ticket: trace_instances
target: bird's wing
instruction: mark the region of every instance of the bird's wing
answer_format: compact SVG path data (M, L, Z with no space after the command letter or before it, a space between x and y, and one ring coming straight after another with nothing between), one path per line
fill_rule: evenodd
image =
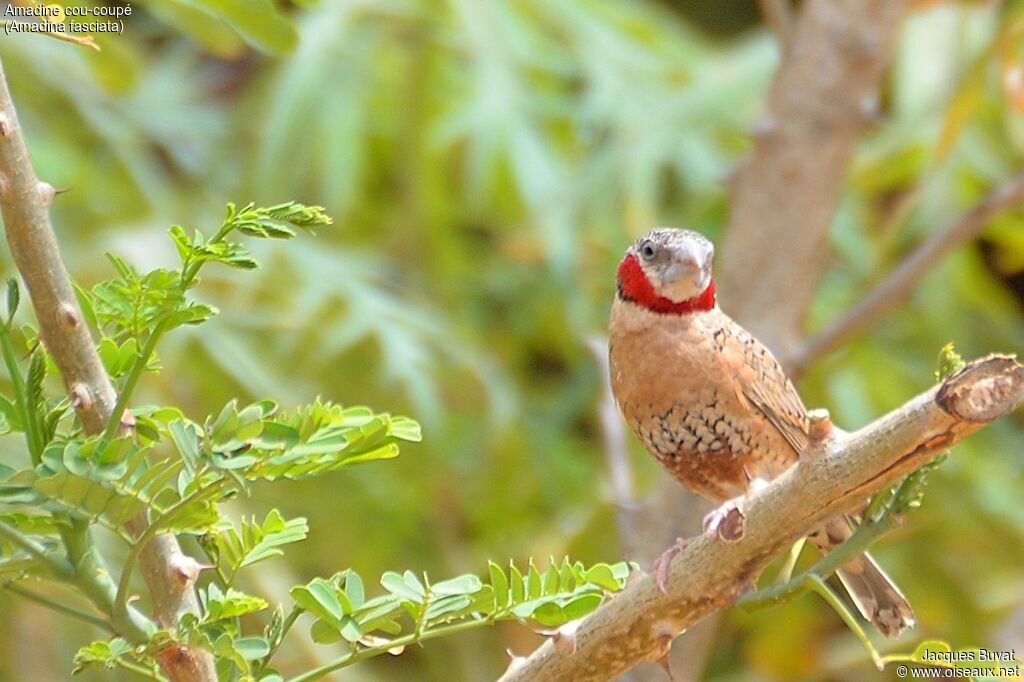
M807 446L808 420L807 411L797 391L779 363L768 349L739 325L733 324L733 336L741 347L744 367L737 377L743 396L760 411L794 449L798 454Z

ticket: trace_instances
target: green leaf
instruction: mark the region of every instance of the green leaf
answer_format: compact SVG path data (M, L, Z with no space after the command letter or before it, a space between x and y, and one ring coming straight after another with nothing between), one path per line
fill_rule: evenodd
M389 571L383 574L380 580L380 584L387 590L394 595L402 599L418 604L422 603L425 596L421 587L412 586L401 574Z
M546 627L556 626L562 624L568 620L564 615L562 608L556 602L546 601L531 609L534 603L529 603L525 605L525 609L520 611L524 617L530 617Z
M965 363L960 355L956 352L954 344L951 342L943 346L939 353L938 366L936 374L936 379L941 381L964 367Z
M361 577L353 570L349 569L345 575L345 591L354 609L359 609L365 602L365 595L364 586Z
M357 621L351 617L347 616L341 621L340 633L343 638L350 643L354 643L359 641L363 634Z
M478 592L482 587L482 582L476 575L468 574L436 583L431 586L431 592L435 595L441 596L454 595L466 595Z
M338 628L342 617L346 614L333 586L327 581L322 578L315 578L306 585L293 587L290 592L296 604L317 616L330 622Z
M147 457L148 448L135 445L128 439L117 439L103 447L97 447L102 440L97 437L82 442L72 441L62 448L58 443L43 452L43 464L38 467L33 486L57 509L76 512L123 534L123 525L129 519L147 509L160 516L181 499L173 484L182 466L181 460L168 458L150 463ZM189 503L178 508L174 514L162 517L161 528L182 532L198 532L210 529L219 518L213 505L221 492L217 486L208 486Z
M211 434L212 443L206 445L208 460L213 467L238 471L248 480L285 478L298 479L319 475L358 463L395 457L399 452L397 441L403 438L412 438L416 433L415 423L406 418L374 413L363 407L344 408L335 404L318 400L289 414L276 415L276 404L261 403L239 410L234 402L228 403L216 418L207 421L206 431ZM392 433L395 424L399 435Z
M307 536L308 530L306 519L301 517L286 521L277 509L272 509L261 524L254 520L247 522L243 519L239 531L230 525L217 535L218 550L230 568L232 574L243 568L283 554L282 546L304 540Z
M450 595L431 601L425 613L425 619L429 622L444 620L446 616L459 613L473 604L473 600L469 596L456 594L457 595Z
M342 640L342 636L339 628L327 621L318 619L311 624L310 632L310 636L315 643L324 645L333 644Z
M542 596L543 592L540 575L532 559L530 559L528 565L528 570L526 582L526 595L528 599L536 599Z
M422 437L421 428L418 422L405 417L395 417L390 419L389 433L396 438L412 442L422 442Z
M614 591L621 589L622 585L620 581L616 578L610 566L605 563L596 564L586 571L584 575L586 582L597 585L603 588Z
M566 622L582 618L597 609L603 601L603 596L596 594L585 594L570 600L561 608L562 616Z
M516 566L510 563L509 576L509 580L511 591L511 604L517 604L523 602L526 598L526 587L524 578Z
M224 21L233 28L251 45L264 52L278 54L289 51L296 45L298 38L297 32L291 21L279 12L270 0L194 0L195 4L205 9Z
M20 301L20 292L17 278L12 277L7 280L6 285L7 316L9 324L17 311Z
M200 593L203 601L205 615L203 623L235 618L267 608L267 602L261 598L246 594L230 587L224 594L215 583L210 583L207 588Z
M260 659L266 656L270 651L270 645L264 638L256 636L247 636L238 638L234 640L234 649L247 661L252 661Z
M199 429L195 424L187 423L182 419L176 419L168 424L168 431L187 469L192 472L197 469L199 461Z
M510 602L509 585L508 579L505 575L500 566L492 562L488 563L490 579L494 595L494 610L500 610L506 608Z
M79 649L74 657L72 674L77 674L91 667L101 667L108 670L115 668L122 659L129 657L133 650L132 646L122 638L117 637L109 641L95 641Z

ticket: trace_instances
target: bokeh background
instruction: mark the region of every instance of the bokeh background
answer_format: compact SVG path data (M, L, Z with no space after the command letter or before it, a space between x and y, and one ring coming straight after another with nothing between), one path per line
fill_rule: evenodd
M311 538L261 569L244 587L283 600L290 585L352 566L368 577L392 569L425 569L435 576L486 571L486 561L569 555L589 563L623 558L602 437L602 374L586 340L603 334L618 260L627 243L654 224L686 225L720 238L728 211L728 177L746 151L780 53L753 0L634 2L603 0L331 0L276 4L253 0L240 11L168 0L136 2L122 36L98 36L102 53L36 36L3 36L0 51L40 177L63 190L51 210L70 269L86 285L111 275L103 252L114 250L143 269L175 261L167 227L218 225L226 201L268 203L295 200L326 206L336 225L283 245L256 245L264 267L256 274L209 270L199 291L223 313L201 329L175 332L161 349L165 372L147 379L142 398L179 403L198 419L236 394L246 400L272 396L287 406L319 396L414 416L424 424L424 443L405 447L400 458L312 480L259 486L235 511L263 516L270 507L310 518ZM904 23L877 119L858 148L832 229L829 267L807 318L815 330L853 303L921 241L1020 168L1024 152L1024 2L919 2ZM932 476L923 507L875 552L913 600L922 625L895 648L906 651L929 635L961 647L1024 648L1024 461L1019 412L970 439ZM808 404L827 406L839 425L858 427L931 384L939 347L951 340L965 356L1024 348L1024 211L1004 212L975 240L943 259L884 323L808 369L800 384ZM861 647L828 607L811 596L754 617L731 611L718 621L703 663L683 666L678 675L719 681L877 679ZM540 640L526 628L510 625L444 640L344 671L347 680L487 680L506 668L506 648L525 655ZM74 650L96 633L0 592L0 680L65 680ZM638 499L662 481L654 464L631 439L630 464ZM338 654L297 639L281 662L293 672ZM0 258L5 278L13 272L6 250Z

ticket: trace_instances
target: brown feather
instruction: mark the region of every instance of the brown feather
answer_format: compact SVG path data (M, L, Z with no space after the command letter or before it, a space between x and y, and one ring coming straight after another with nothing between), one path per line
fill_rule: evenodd
M718 308L691 314L660 314L618 297L612 307L610 326L610 377L617 404L635 434L670 474L693 491L719 502L744 495L755 477L769 481L797 462L808 441L808 415L800 396L772 353ZM892 637L914 623L910 604L867 554L852 559L837 572L858 608L884 634ZM845 518L837 518L811 535L813 541L825 552L849 537L850 527Z

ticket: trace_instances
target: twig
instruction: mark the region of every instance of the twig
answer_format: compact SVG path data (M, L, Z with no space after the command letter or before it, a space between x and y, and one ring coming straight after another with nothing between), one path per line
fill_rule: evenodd
M919 280L926 274L950 251L981 233L995 216L1007 210L1024 205L1024 173L1020 173L991 191L978 203L943 229L932 234L853 307L829 324L805 343L794 355L791 364L795 372L807 367L817 360L875 325L887 314L906 300Z
M119 658L117 662L118 665L127 670L146 678L155 680L158 682L166 682L166 678L157 671L136 663Z
M776 584L757 591L748 593L736 601L736 605L750 611L754 611L782 604L806 590L807 580L813 576L823 580L828 578L840 567L850 560L866 551L874 541L891 530L897 523L894 516L889 516L882 522L865 524L858 527L854 534L840 546L832 550L813 566L799 575L785 582Z
M0 537L27 553L50 570L57 578L68 578L74 575L74 570L70 563L64 559L49 552L42 546L32 539L4 522L0 521Z
M2 69L0 64L0 201L6 234L14 261L28 288L39 325L41 338L60 371L72 403L86 431L91 434L100 434L111 417L117 396L101 362L78 303L51 225L47 208L53 194L50 187L36 178ZM173 627L183 612L199 614L199 604L194 590L176 586L172 567L185 558L174 535L162 535L153 539L140 554L140 565L152 598L157 619L163 627ZM213 659L209 653L196 648L174 647L157 655L167 676L175 681L211 682L217 679ZM89 575L90 598L113 597L110 575ZM145 532L148 524L144 513L127 522L126 527L136 538ZM62 534L66 542L88 540L88 526L75 526L84 537L72 537L71 533ZM138 628L134 627L126 636L138 636Z
M603 378L600 404L598 409L604 448L611 486L620 541L628 556L634 557L633 546L636 537L633 511L637 505L634 495L632 468L629 461L626 436L622 420L612 394L609 379L608 343L605 337L590 337L586 342L600 368L600 374Z
M83 36L55 31L34 31L31 33L44 35L60 41L66 42L93 49L98 52L102 50L90 35ZM10 25L31 23L29 22L20 22L12 20L3 20L3 24L5 28Z
M115 633L113 626L104 618L100 616L57 601L33 591L27 590L13 583L8 583L3 586L7 591L56 611L91 624L100 628L111 634Z
M115 631L129 641L138 644L144 643L155 629L154 625L134 607L119 615L114 608L115 587L108 570L92 541L92 537L88 530L88 522L83 519L68 516L58 526L68 557L74 568L74 574L68 581L101 611L108 614Z
M488 626L491 622L486 619L465 621L449 625L445 625L426 630L420 633L414 632L389 640L385 643L374 646L357 648L350 653L334 661L289 679L287 682L308 682L319 679L332 672L349 666L359 661L384 654L393 649L464 631Z
M1024 398L1024 367L1007 356L989 356L972 363L929 390L853 434L831 437L818 458L806 459L748 498L744 536L733 544L702 536L693 540L672 563L664 595L651 575L637 580L579 624L575 634L576 651L566 655L547 642L501 678L502 682L570 680L585 682L610 679L641 661L663 659L676 635L711 612L734 603L777 554L825 520L859 507L867 497L914 471L990 421L1015 409Z
M815 574L810 574L805 579L803 587L808 590L816 593L824 599L842 619L847 627L855 636L869 654L878 671L884 670L884 664L880 655L871 642L861 623L839 596L828 586L824 579Z

